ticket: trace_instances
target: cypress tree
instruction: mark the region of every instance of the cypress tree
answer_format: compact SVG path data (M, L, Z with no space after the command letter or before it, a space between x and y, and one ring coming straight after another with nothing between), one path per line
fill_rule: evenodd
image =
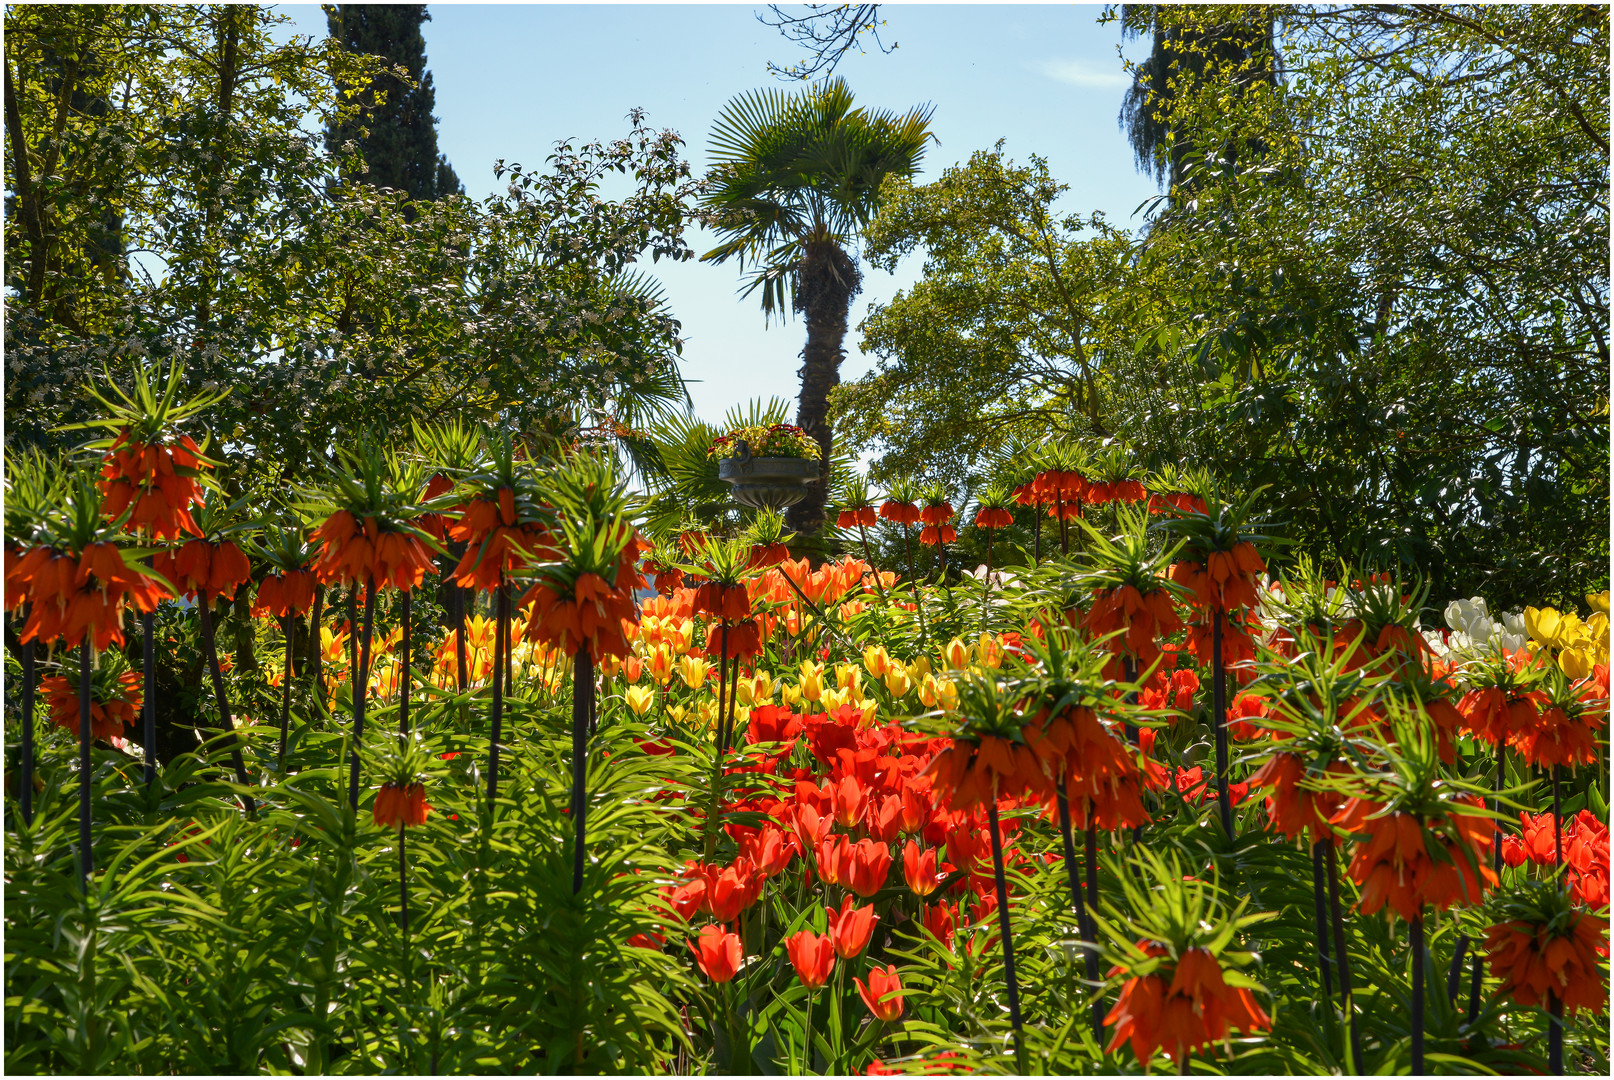
M447 194L463 194L463 187L437 144L434 86L431 73L425 70L425 46L420 26L431 18L424 4L328 4L324 5L330 36L343 42L350 51L381 56L390 66L404 68L414 85L395 75L382 75L364 93L362 114L348 122L326 128L326 146L334 150L350 140L356 144L368 170L346 178L381 187L394 188L417 200L434 200Z

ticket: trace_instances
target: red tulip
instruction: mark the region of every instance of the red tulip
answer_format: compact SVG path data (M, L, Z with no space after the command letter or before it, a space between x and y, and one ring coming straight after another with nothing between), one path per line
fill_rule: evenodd
M690 948L696 954L699 967L714 982L722 984L732 980L741 965L743 957L741 940L737 934L728 932L715 925L708 925L702 929L697 941L690 943Z
M904 876L910 890L920 897L930 896L941 884L942 876L937 873L936 860L936 853L934 849L921 851L917 844L910 840L904 851Z
M828 936L833 939L836 954L843 959L852 959L861 953L867 945L878 917L874 912L872 905L854 909L852 898L846 897L839 910L825 907L828 924Z
M903 1012L902 985L895 966L887 965L883 972L879 969L871 969L867 985L860 979L854 979L860 995L872 1014L882 1021L891 1022L899 1019Z
M786 940L787 949L792 963L803 985L814 991L825 984L832 972L835 961L835 949L830 935L820 936L804 929Z

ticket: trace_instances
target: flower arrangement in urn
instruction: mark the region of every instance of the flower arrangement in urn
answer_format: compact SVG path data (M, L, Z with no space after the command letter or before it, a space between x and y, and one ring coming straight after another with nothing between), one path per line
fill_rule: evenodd
M751 425L737 428L713 441L708 451L708 459L725 459L742 456L741 443L745 445L752 457L779 457L816 460L822 456L818 442L797 425L779 423Z

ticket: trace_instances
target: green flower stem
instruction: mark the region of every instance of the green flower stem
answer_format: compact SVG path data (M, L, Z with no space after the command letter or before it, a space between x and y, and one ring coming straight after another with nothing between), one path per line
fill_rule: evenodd
M311 661L309 665L311 681L310 685L312 697L322 711L328 710L324 692L322 674L323 663L321 643L321 621L323 612L325 589L324 585L316 585L310 621L310 643Z

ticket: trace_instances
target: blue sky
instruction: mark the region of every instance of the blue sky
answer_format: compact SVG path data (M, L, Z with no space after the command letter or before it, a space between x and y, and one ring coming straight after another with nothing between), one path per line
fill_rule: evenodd
M697 173L706 167L705 142L713 120L729 99L750 89L781 84L765 67L800 60L798 49L755 17L766 5L576 5L432 4L424 33L436 91L439 143L473 198L491 194L496 159L540 165L558 139L605 140L625 134L629 109L642 106L652 127L678 130ZM1127 81L1120 58L1118 26L1099 26L1097 5L886 5L882 39L896 52L851 54L839 67L861 105L902 111L926 101L935 106L931 127L940 141L927 151L921 182L1003 138L1009 157L1044 156L1056 178L1069 186L1060 208L1072 212L1103 211L1114 224L1137 228L1134 210L1157 192L1153 182L1134 171L1129 145L1115 122ZM754 397L795 399L804 329L798 317L766 327L756 299L739 300L736 269L694 262L646 267L663 285L686 338L683 367L697 414L715 423L730 406ZM917 277L920 259L915 255L891 275L866 268L864 291L854 301L842 379L856 378L874 366L858 349L857 324L871 303L886 301ZM294 18L297 31L325 36L325 17L316 5L286 5L276 9ZM698 255L713 247L712 235L698 231L689 238ZM1127 42L1127 56L1141 59L1148 42Z

